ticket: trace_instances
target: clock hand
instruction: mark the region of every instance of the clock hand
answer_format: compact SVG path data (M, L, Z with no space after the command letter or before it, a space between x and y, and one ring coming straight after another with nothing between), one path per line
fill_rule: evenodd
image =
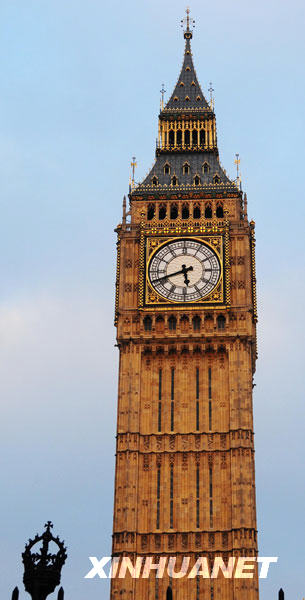
M186 273L189 271L193 270L193 268L192 266L188 267L185 266L187 265L182 265L182 270L172 273L170 273L160 278L159 278L152 280L155 284L155 282L159 282L169 278L170 277L182 274L186 277Z
M187 277L187 273L189 270L193 270L193 267L186 268L186 265L182 265L182 270L184 277L184 281L187 287L190 282L190 281Z

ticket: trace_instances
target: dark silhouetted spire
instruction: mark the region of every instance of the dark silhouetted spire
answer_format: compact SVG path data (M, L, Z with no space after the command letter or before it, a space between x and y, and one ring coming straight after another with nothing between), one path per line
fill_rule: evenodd
M12 596L12 600L18 600L19 598L19 590L17 586L16 586L14 590L13 591Z

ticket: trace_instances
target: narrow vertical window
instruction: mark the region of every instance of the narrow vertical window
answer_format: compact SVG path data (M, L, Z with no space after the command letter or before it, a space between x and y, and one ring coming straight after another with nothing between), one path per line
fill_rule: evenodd
M209 367L208 372L208 386L209 406L209 429L212 429L212 385L212 374L211 367Z
M171 463L170 468L170 528L173 528L173 466Z
M160 527L160 488L161 474L161 470L160 466L158 466L157 471L157 509L156 528L159 529Z
M200 600L200 577L198 574L196 577L196 600Z
M171 418L171 431L175 430L174 429L174 396L175 376L175 371L174 367L172 367L171 372Z
M197 366L196 371L196 430L199 430L199 369Z
M162 398L162 370L160 367L159 371L159 375L158 394L158 432L161 432L161 424L162 406L161 402Z
M199 466L197 466L196 471L196 527L199 528L200 526L200 483L199 479L200 475L199 470Z
M159 600L159 580L156 575L155 584L155 600ZM156 574L157 576L157 571Z
M210 527L213 527L213 478L212 467L210 467L209 470L209 497L210 517Z

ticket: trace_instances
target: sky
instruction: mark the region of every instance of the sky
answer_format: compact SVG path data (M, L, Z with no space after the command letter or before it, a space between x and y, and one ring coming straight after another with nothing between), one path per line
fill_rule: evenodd
M67 598L97 600L108 596L108 581L83 579L90 568L88 557L110 555L111 547L118 358L114 328L115 228L121 219L122 196L128 192L131 156L137 157L136 181L143 179L153 163L161 87L163 81L169 98L181 69L184 45L180 23L186 5L180 0L109 2L102 0L0 0L0 193L1 208L0 231L0 386L1 390L0 481L1 563L0 596L8 599L16 584L23 591L21 554L25 543L51 518L55 533L66 540L69 555L61 577ZM287 600L305 597L304 358L304 192L302 186L304 163L304 3L300 0L215 1L209 3L193 0L190 8L196 23L192 47L196 72L206 95L211 80L214 88L219 150L222 164L234 179L234 153L240 153L243 188L248 194L249 216L256 220L258 299L258 359L254 393L257 501L260 556L279 556L267 579L260 582L261 600L276 598L279 587L284 587Z

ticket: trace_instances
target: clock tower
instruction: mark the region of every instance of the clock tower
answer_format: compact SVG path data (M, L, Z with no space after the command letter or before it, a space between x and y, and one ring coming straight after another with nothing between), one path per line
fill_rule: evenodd
M176 572L180 568L183 557L190 557L194 565L198 557L206 557L210 566L217 555L227 564L229 557L257 557L257 547L253 430L252 387L256 356L256 309L254 221L248 222L246 196L241 190L239 179L231 181L219 161L213 98L207 102L197 79L191 52L192 24L188 10L184 29L185 47L182 68L175 88L167 104L161 103L155 164L143 181L129 188L130 209L127 215L124 201L122 222L118 227L115 325L120 356L119 369L115 490L113 533L113 556L142 557L151 556L157 564L161 558L176 557ZM258 600L258 583L256 569L253 578L210 578L201 576L177 578L170 572L159 578L153 569L147 578L117 577L112 580L111 600Z

